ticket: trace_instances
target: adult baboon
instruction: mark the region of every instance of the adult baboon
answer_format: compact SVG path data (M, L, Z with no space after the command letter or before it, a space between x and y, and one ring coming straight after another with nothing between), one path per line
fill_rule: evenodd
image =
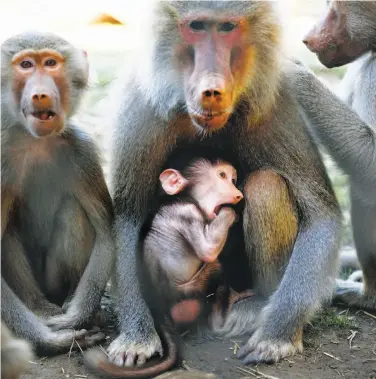
M342 66L353 61L341 83L339 96L360 116L355 116L352 111L350 117L344 106L337 101L329 107L326 101L330 97L326 91L324 96L321 95L322 87L317 84L308 84L308 88L313 88L315 99L311 104L307 93L307 89L298 83L298 98L311 122L311 130L334 158L338 164L349 177L351 197L351 212L354 240L358 257L363 273L363 283L339 280L336 293L341 300L355 306L376 309L376 150L375 146L376 136L376 58L375 54L376 44L376 1L333 1L328 4L327 13L304 38L304 42L310 50L317 54L320 61L328 68ZM348 254L340 258L342 262L353 266L358 263L356 259L350 260ZM330 116L337 110L341 112L334 118ZM312 112L313 103L319 111ZM359 278L358 273L350 278ZM307 77L310 83L313 78Z
M335 274L341 222L339 207L317 150L307 132L305 123L299 114L293 92L289 85L281 59L279 22L272 2L258 1L164 1L155 3L148 54L135 67L127 82L117 123L112 172L116 241L118 253L117 270L117 286L120 326L120 336L108 347L109 357L118 365L140 364L156 352L161 353L161 342L155 330L152 317L141 294L136 271L137 242L140 230L156 191L159 174L169 152L183 146L217 146L236 155L246 179L241 187L245 200L244 223L245 252L249 261L249 276L257 293L269 300L259 316L252 298L235 305L223 325L213 324L214 331L229 336L255 331L238 355L246 362L273 362L302 349L302 327L324 300L331 297Z

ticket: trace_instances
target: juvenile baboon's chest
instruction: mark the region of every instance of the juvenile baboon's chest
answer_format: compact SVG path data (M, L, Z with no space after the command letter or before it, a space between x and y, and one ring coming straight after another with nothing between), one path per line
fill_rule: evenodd
M55 220L64 199L72 194L72 188L74 188L74 168L71 162L72 157L67 144L57 138L33 143L23 141L11 148L13 153L12 157L13 175L8 184L10 188L14 189L16 199L14 217L21 236L27 236L27 240L31 242L34 247L48 245L55 224Z

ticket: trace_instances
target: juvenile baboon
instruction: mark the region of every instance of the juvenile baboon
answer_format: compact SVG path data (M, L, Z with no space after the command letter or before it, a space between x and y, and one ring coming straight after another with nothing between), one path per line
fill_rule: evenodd
M280 26L273 2L233 1L163 1L156 2L150 29L148 55L136 64L126 84L118 117L113 154L112 176L117 252L117 287L120 327L120 335L108 348L109 358L121 366L140 364L155 353L163 351L150 311L142 297L135 264L139 253L138 237L157 189L159 175L169 153L182 146L217 146L233 154L240 163L246 178L240 187L245 199L243 222L245 250L249 263L248 277L252 279L255 293L269 300L260 315L251 298L235 305L222 325L212 325L216 333L228 336L255 331L238 355L245 362L273 362L302 350L302 327L324 300L331 297L337 268L337 256L341 224L340 210L316 147L307 132L305 123L299 114L293 92L289 86L280 52Z
M84 327L92 318L94 313L100 306L100 300L114 264L114 250L111 226L113 215L111 199L105 183L96 148L89 136L69 121L76 110L88 81L88 61L85 52L76 48L58 36L34 32L29 32L9 38L1 47L1 140L2 262L1 309L2 319L15 335L31 342L38 353L53 354L69 348L73 337L78 338L81 346L90 345L100 338L100 333L86 339L86 330L53 332L39 317L48 318L47 324L58 329L71 329ZM61 307L65 301L64 314Z
M349 68L341 84L339 96L360 116L356 117L353 112L349 115L343 104L336 100L329 105L325 102L329 97L328 93L311 103L306 95L307 89L303 85L298 83L298 93L303 95L298 98L310 120L311 130L349 177L351 198L351 212L354 240L359 261L362 268L364 283L338 280L337 293L339 299L355 306L376 309L376 150L375 146L376 136L376 58L374 53L376 46L376 1L334 1L329 3L326 15L305 37L304 42L310 50L316 53L321 62L329 68L341 66L356 60ZM357 259L349 259L349 255L342 255L343 264L357 265ZM318 83L311 83L308 88L314 87L314 95L323 90ZM321 110L312 115L313 104ZM342 112L336 117L329 116L338 110ZM348 279L359 277L358 273ZM308 82L312 81L312 77L307 77Z

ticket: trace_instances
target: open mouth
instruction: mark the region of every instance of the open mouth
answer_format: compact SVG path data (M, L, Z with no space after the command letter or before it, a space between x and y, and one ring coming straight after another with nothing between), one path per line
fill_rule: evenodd
M34 112L33 111L32 116L42 121L46 121L50 120L56 116L56 113L52 111L48 111L42 110L44 111L40 111Z
M223 204L219 204L221 205L217 205L214 209L214 211L213 211L216 216L218 215L223 206Z

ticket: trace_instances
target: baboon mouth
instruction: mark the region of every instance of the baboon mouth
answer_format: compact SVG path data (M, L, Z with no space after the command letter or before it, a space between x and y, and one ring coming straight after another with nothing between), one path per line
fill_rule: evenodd
M223 206L223 204L219 204L221 205L217 205L214 209L213 213L217 216L218 215L220 211Z
M34 112L33 111L32 116L42 121L46 121L50 120L56 116L56 113L52 111L48 111L42 110L44 111L40 111Z
M205 111L198 117L203 117L207 119L211 119L213 118L222 116L226 114L228 112L217 112Z
M220 113L212 114L209 116L196 114L191 116L191 118L199 127L213 131L219 129L221 129L226 123L227 122L230 115L229 113L223 112L225 113Z
M210 120L217 117L222 117L228 114L230 112L225 111L219 112L215 112L208 110L204 110L200 112L194 111L192 112L193 116L194 116L201 119Z

